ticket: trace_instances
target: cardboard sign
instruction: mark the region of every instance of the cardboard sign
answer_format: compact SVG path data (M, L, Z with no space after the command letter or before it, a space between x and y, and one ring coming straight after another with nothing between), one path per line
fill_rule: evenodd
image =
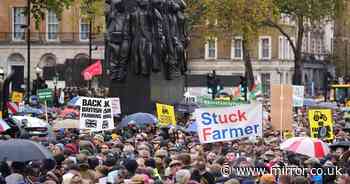
M120 99L118 98L110 98L111 102L112 110L112 114L115 115L121 114L121 112Z
M293 93L293 89L291 85L272 85L271 88L271 124L274 130L278 130L282 131L287 130L292 131L293 129L292 125L293 121L293 98L292 100Z
M23 93L15 91L13 91L12 94L11 98L12 102L19 103L21 103L23 99Z
M294 84L293 89L293 107L303 107L304 101L304 86L295 86Z
M165 126L173 125L174 126L176 125L176 121L175 116L174 106L163 104L156 103L157 114L160 126L164 127Z
M114 129L114 123L112 113L111 99L93 98L85 97L81 97L80 119L80 129L88 129L92 131L100 131Z
M246 137L262 136L262 118L262 104L248 104L246 105L242 105L235 107L206 108L196 109L195 114L196 121L198 126L198 133L199 139L201 143L210 143L215 142L228 141L232 140L239 139Z
M332 113L331 109L310 109L308 112L308 117L310 125L310 129L311 137L314 138L319 138L325 140L332 140L333 138L333 126Z
M53 99L53 91L50 89L39 89L37 93L39 100L40 101L42 102L47 101L52 101Z

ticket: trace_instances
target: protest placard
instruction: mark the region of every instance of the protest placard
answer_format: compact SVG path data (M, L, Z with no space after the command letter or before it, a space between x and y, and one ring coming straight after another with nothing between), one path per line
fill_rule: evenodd
M157 114L160 126L163 127L167 127L165 126L171 125L175 126L176 125L176 121L175 116L174 106L163 104L158 103L156 104Z
M21 92L13 91L12 94L11 98L12 102L19 103L21 103L23 99L23 93Z
M88 129L94 131L99 131L113 129L114 125L112 113L111 100L109 99L97 98L81 97L80 119L80 129Z
M293 85L293 107L303 107L304 103L304 86L299 86Z
M278 130L281 132L281 136L282 136L282 132L286 130L292 131L293 129L292 125L293 119L293 89L291 85L271 85L271 99L270 97L271 105L271 124L274 130Z
M248 104L232 107L203 108L196 109L195 114L196 121L198 125L198 135L201 143L209 143L216 142L227 141L244 138L245 137L262 136L262 104Z
M121 112L120 99L118 98L110 98L111 102L112 112L113 115L117 115L122 113Z
M310 131L311 137L316 138L318 138L328 140L332 140L333 138L333 129L332 110L330 109L310 109L308 112L308 117L310 125Z

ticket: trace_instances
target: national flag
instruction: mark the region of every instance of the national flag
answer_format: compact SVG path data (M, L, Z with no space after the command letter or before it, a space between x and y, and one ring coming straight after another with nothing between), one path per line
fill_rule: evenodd
M0 121L0 133L4 132L9 129L10 129L10 127L5 121L1 120Z
M9 113L14 114L16 114L18 112L19 108L17 104L13 102L8 102L6 103Z
M91 80L93 76L101 75L102 73L102 65L100 60L97 60L96 62L85 69L82 73L82 74L84 78L84 80Z

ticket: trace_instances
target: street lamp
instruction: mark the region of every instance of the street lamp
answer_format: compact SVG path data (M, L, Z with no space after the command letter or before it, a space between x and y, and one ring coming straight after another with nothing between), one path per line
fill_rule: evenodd
M27 0L27 102L29 105L30 97L30 68L31 62L30 57L30 49L31 47L30 36L31 38L30 33L31 33L30 28L30 24L31 20L30 19L31 15L30 12L31 4L31 0Z

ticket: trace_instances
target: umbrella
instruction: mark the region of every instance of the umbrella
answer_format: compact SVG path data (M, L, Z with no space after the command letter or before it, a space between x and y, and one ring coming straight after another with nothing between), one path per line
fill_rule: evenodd
M159 121L157 119L154 115L147 113L134 113L134 114L127 116L124 118L122 120L119 126L120 127L125 127L129 125L143 126L149 124L155 124Z
M187 127L186 132L191 133L189 132L197 133L197 123L195 122L191 122L189 126Z
M76 96L72 98L67 104L69 106L80 106L80 101L81 103L80 98L79 96Z
M304 101L304 106L313 106L317 105L317 101L313 99L307 98L305 98Z
M326 108L337 109L338 107L336 103L322 102L316 105L319 107Z
M342 147L349 148L350 146L350 141L338 141L340 142L336 142L330 145L330 148L334 149L335 148Z
M68 107L66 108L61 112L59 116L62 117L68 117L66 116L73 117L79 117L79 111L73 108L68 108Z
M0 142L0 160L13 161L23 162L35 160L53 159L53 157L49 150L43 146L33 141L22 139L11 139L9 140Z
M79 120L71 119L63 119L65 120L56 121L53 126L53 129L57 130L63 128L67 129L72 128L72 129L74 128L78 129L80 127L80 123Z
M281 144L280 147L283 150L289 151L300 154L315 158L321 158L327 155L330 151L328 145L320 140L308 137L296 137L288 139Z

